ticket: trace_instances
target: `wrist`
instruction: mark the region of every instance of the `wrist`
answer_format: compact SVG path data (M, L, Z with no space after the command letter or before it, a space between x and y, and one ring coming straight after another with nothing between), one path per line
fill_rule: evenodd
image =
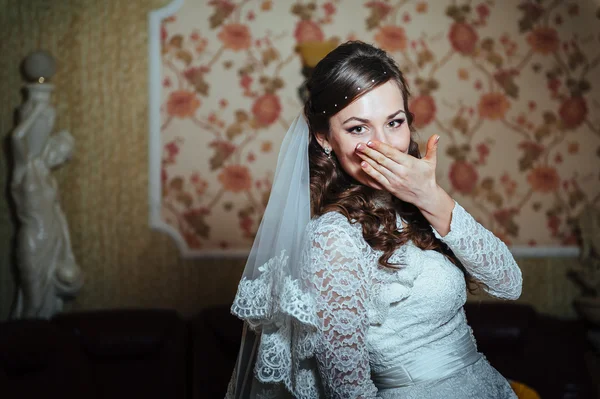
M434 229L443 237L449 233L453 210L455 205L453 198L440 187L438 185L435 192L429 196L430 200L424 206L419 208L423 215Z
M435 216L441 213L446 214L448 210L452 211L454 202L452 198L446 192L443 188L436 184L435 183L435 187L430 191L430 194L426 195L420 203L416 204L420 211L425 215L430 215Z

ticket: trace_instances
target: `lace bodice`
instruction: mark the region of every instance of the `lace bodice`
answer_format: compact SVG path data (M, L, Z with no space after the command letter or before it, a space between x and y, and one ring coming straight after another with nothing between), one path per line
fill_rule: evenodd
M439 252L421 250L409 242L394 253L390 261L404 265L398 270L389 270L378 265L381 252L372 249L363 239L360 226L349 222L342 214L331 212L311 221L307 228L304 269L303 277L317 291L317 311L321 323L315 350L321 381L327 398L375 398L378 392L370 378L371 373L408 360L422 352L444 346L469 332L463 309L466 298L466 287L462 272ZM508 249L500 240L473 219L459 204L455 204L449 233L442 238L434 229L434 234L449 246L471 275L484 284L487 293L500 298L515 299L520 296L522 281L521 272ZM398 228L403 227L399 219Z

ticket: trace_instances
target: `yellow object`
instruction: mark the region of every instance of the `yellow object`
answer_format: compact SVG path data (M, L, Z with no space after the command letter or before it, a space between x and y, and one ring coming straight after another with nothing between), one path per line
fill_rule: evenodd
M533 389L522 383L515 381L510 381L510 385L516 394L519 399L541 399L540 395Z
M338 41L309 41L298 44L296 48L301 56L303 63L303 65L311 68L315 67L318 62L327 55L327 54L338 46Z

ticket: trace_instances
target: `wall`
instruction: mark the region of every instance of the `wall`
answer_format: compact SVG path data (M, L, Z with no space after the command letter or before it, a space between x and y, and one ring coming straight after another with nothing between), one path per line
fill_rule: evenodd
M161 107L153 111L159 119L155 136L162 141L162 152L151 155L160 164L149 178L155 183L157 202L162 193L161 220L180 235L182 244L194 252L244 250L250 246L268 196L282 134L302 106L297 92L302 83L301 58L293 49L301 48L303 54L313 56L314 49L330 49L343 40L358 39L383 47L397 61L412 91L408 109L415 115L416 138L424 155L425 140L436 133L441 136L437 160L437 181L477 219L518 252L547 253L545 248L577 249L577 219L586 206L600 206L600 120L595 112L600 106L596 88L600 85L600 26L593 2L441 1L375 1L323 0L312 2L209 2L207 7L188 0L161 24L161 74L152 80L161 93ZM340 93L332 98L331 110L347 103Z
M20 90L22 84L18 71L19 62L31 50L42 47L54 54L58 62L58 72L54 82L57 87L54 98L59 113L56 128L68 128L75 138L77 150L72 162L56 172L61 190L63 208L71 226L74 251L86 275L86 285L71 310L135 306L173 307L185 314L191 314L204 307L230 301L243 266L243 260L181 260L173 242L168 236L148 230L148 186L147 61L147 12L166 3L162 0L105 1L81 0L28 1L0 0L0 63L0 132L5 139L13 126L12 111L21 101ZM563 316L574 316L571 300L577 293L576 287L564 277L572 259L529 259L521 262L525 277L524 293L521 301L534 304L539 310ZM6 196L0 202L0 317L6 317L14 291L10 245L13 229ZM7 184L8 161L4 153L0 161L0 176L4 188Z
M59 115L55 128L67 128L75 136L76 150L74 160L55 173L60 186L63 208L70 224L75 255L86 275L86 284L73 309L137 306L174 307L187 314L209 305L230 301L243 266L241 261L183 261L179 257L173 241L161 233L151 231L148 227L147 172L147 117L147 12L166 3L161 0L109 1L76 0L34 1L2 0L0 4L0 50L2 54L0 73L0 131L5 138L12 127L12 111L21 101L18 67L25 54L37 48L46 48L56 57L58 64L54 99ZM1 316L6 317L14 289L9 252L13 229L9 217L7 200L4 196L1 201L0 272ZM6 186L7 160L4 154L1 160L2 186Z

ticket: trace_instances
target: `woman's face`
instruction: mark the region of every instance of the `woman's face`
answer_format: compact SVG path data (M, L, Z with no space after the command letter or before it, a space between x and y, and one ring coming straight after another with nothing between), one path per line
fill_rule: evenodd
M330 130L329 135L318 135L318 140L322 147L330 147L335 154L345 172L361 183L372 188L380 190L384 188L362 170L360 164L363 160L356 154L356 147L360 142L364 145L371 140L376 140L387 144L407 154L410 142L410 133L402 93L395 81L389 81L360 97L330 118Z

